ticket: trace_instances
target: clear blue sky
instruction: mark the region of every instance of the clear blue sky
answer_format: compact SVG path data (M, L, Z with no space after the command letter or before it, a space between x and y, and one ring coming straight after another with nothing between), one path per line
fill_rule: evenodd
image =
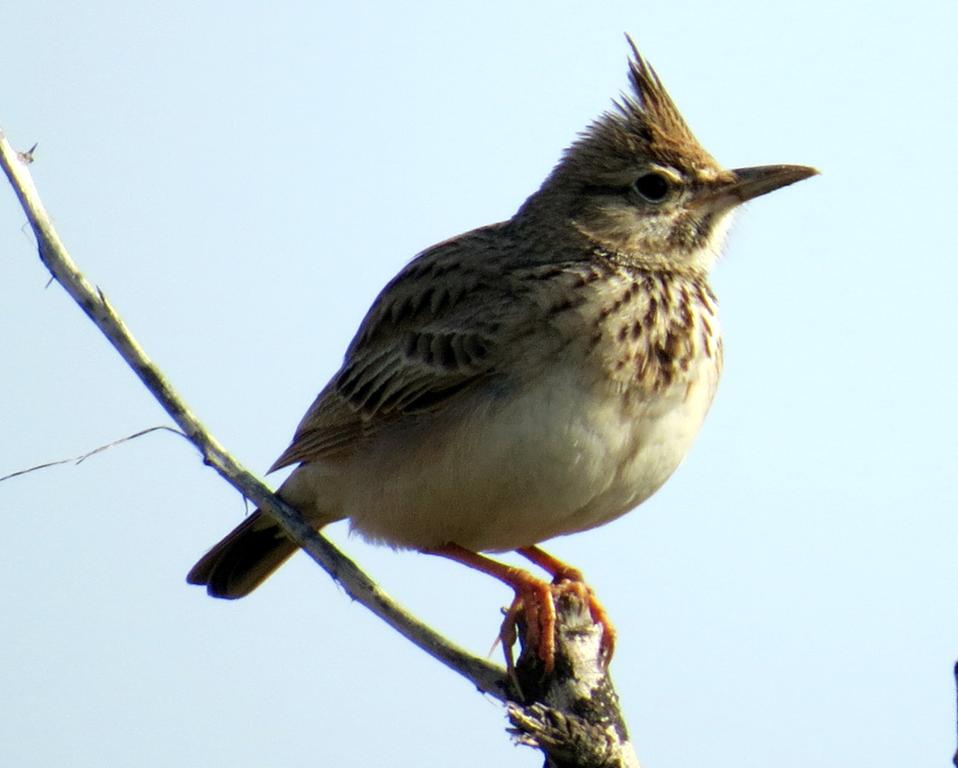
M302 412L332 372L375 292L420 248L464 230L508 217L538 184L571 139L626 86L627 30L659 72L702 143L728 167L779 162L816 165L824 175L754 202L739 217L715 277L726 337L726 368L715 406L688 461L655 498L611 526L549 546L586 572L621 631L613 673L645 768L946 765L954 748L953 662L958 656L958 523L956 492L954 189L958 4L919 2L527 3L62 3L34 0L7 18L0 64L5 76L0 124L19 148L40 142L34 176L72 253L213 432L251 469L263 471L286 445ZM324 574L300 556L252 597L232 604L211 600L182 579L195 558L244 515L244 504L180 439L159 433L89 460L0 483L4 552L0 560L0 764L14 766L476 766L539 766L538 755L507 743L502 710L347 600ZM0 192L0 473L79 453L167 419L95 329L43 272L11 191ZM399 599L478 654L489 649L508 592L495 582L444 561L369 547L335 526L330 533Z

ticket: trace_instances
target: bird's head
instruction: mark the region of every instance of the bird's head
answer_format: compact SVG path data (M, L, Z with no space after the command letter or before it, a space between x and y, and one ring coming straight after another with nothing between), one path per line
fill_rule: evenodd
M588 127L568 149L540 190L531 198L520 214L558 216L602 249L647 268L709 270L716 259L726 231L730 212L743 202L818 173L806 166L778 165L726 170L696 140L653 69L627 36L633 55L629 63L630 92L615 103L615 109L604 114Z

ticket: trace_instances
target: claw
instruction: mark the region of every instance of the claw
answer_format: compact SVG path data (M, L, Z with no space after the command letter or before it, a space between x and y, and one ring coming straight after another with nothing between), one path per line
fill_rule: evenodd
M515 596L505 615L500 631L500 638L505 653L507 669L510 673L514 670L512 648L516 641L520 615L525 626L525 645L536 650L537 655L543 662L546 673L550 673L554 669L555 657L555 638L556 610L551 585L526 574L526 578L520 583L512 585L516 591Z
M520 548L516 551L548 572L553 579L551 584L535 577L526 571L502 564L456 545L450 545L423 551L451 559L492 576L509 585L516 594L505 615L499 633L499 640L502 644L508 672L512 673L515 668L512 649L517 639L520 622L525 626L525 646L534 650L543 663L545 675L551 673L555 666L556 600L567 592L573 592L587 606L593 622L601 626L603 631L601 643L604 663L607 667L614 650L616 633L605 610L595 597L580 571L556 559L537 547Z
M603 630L601 642L604 663L607 668L615 650L616 631L605 609L595 596L594 591L586 583L581 571L559 560L538 547L532 546L515 550L553 576L553 600L557 598L567 591L573 591L588 608L593 623L598 624Z

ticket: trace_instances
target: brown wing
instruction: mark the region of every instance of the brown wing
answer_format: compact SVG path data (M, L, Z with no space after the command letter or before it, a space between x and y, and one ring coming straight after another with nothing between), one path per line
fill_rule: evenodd
M345 356L343 366L317 398L299 425L292 443L270 470L296 463L310 461L347 451L394 419L432 411L493 373L504 345L508 346L510 318L522 302L510 301L501 273L502 260L508 249L508 238L502 233L503 225L494 225L467 234L426 251L407 266L379 295L360 327Z

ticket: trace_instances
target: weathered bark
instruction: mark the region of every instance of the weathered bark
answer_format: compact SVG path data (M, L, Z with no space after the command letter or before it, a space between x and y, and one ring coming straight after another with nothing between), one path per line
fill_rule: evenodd
M601 626L594 624L588 608L574 592L565 592L557 599L556 648L555 668L551 674L543 676L543 663L532 649L525 647L516 666L517 685L521 693L519 702L510 702L507 707L514 734L520 742L541 749L545 755L547 768L636 768L638 763L604 657Z

